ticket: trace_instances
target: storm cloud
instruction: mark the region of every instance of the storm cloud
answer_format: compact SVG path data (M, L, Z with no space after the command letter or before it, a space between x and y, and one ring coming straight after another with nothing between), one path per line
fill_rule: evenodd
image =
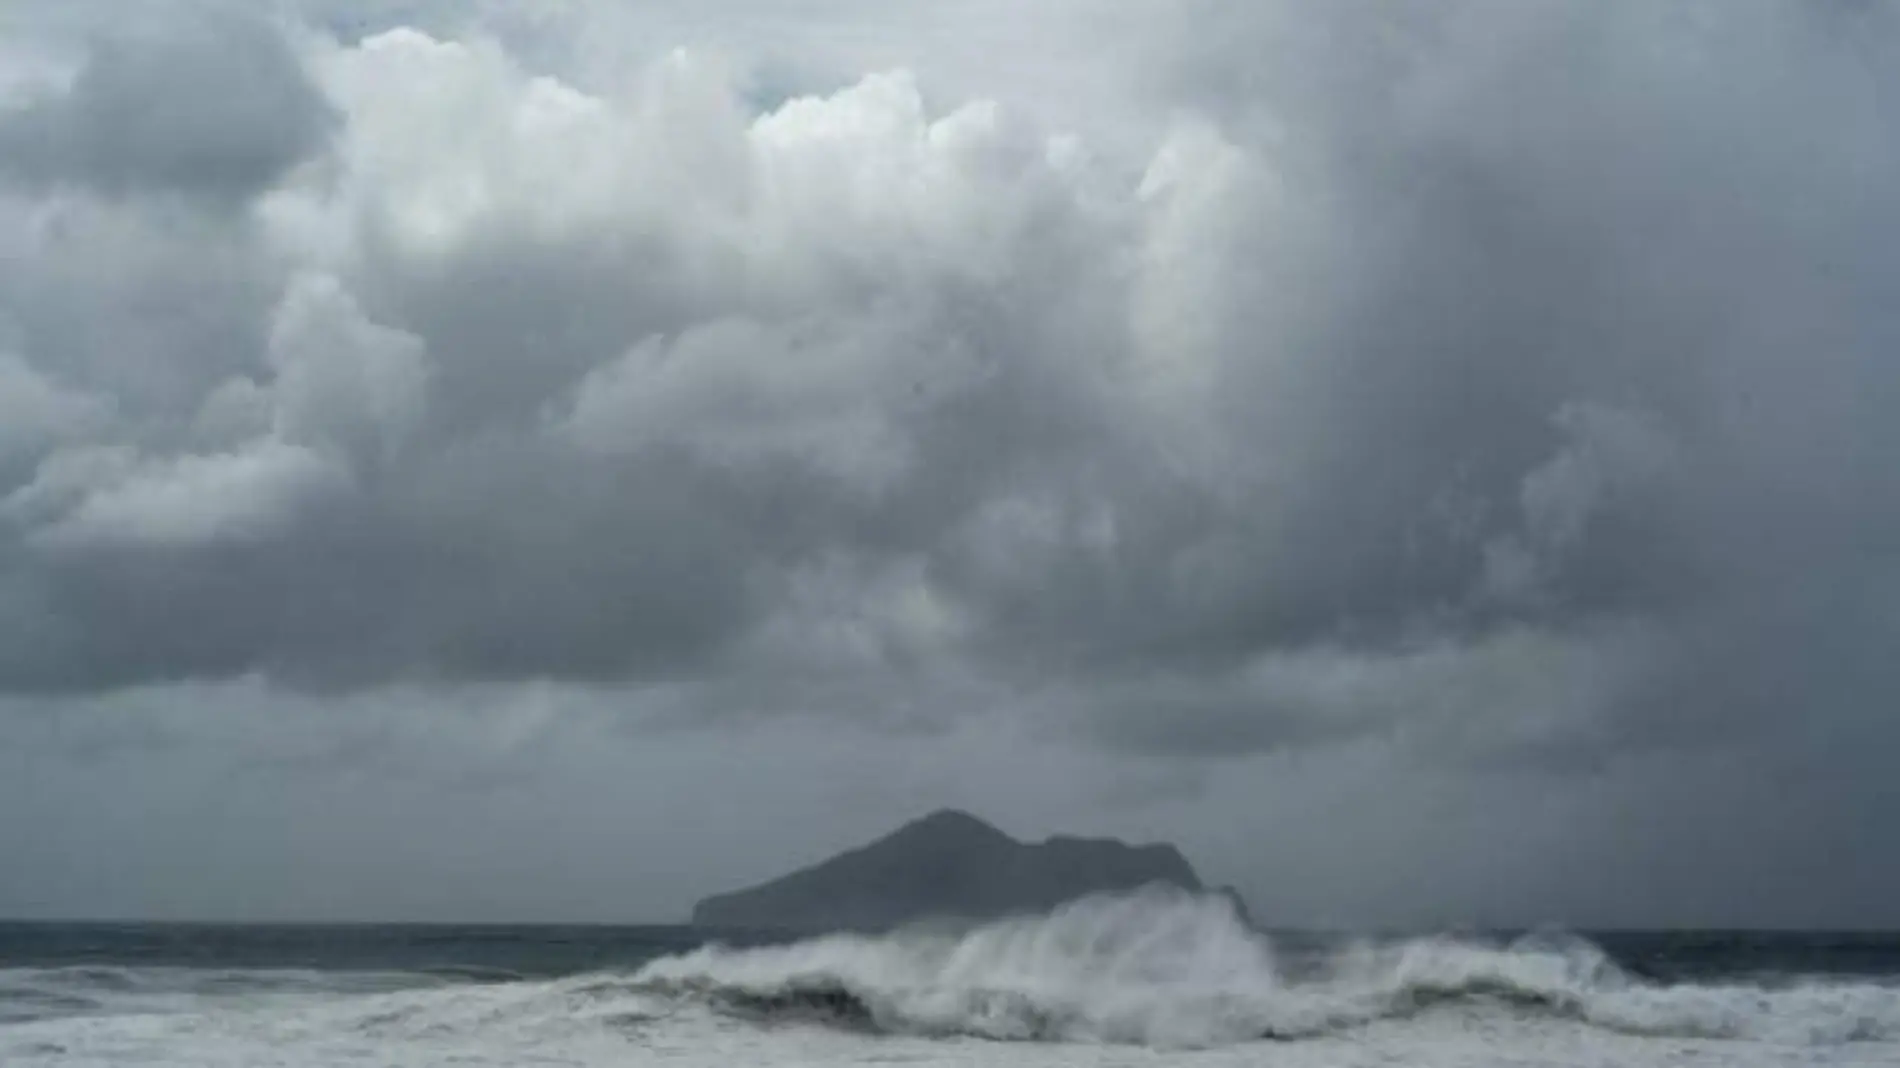
M13 178L50 185L69 184L105 193L127 194L165 190L238 198L266 188L318 148L331 120L330 110L283 37L258 21L205 7L177 19L100 27L91 37L85 59L64 85L38 87L10 107L0 128L0 158Z
M502 5L176 5L133 26L110 7L20 13L0 98L0 692L18 718L154 725L108 752L184 750L244 768L285 746L334 768L390 746L442 771L457 737L489 738L469 704L536 708L502 748L556 778L595 733L653 753L834 737L870 761L924 743L993 785L1019 743L1062 754L1070 793L1011 801L1025 819L1169 833L1287 915L1356 921L1572 916L1616 921L1891 922L1900 866L1878 843L1900 807L1874 754L1900 747L1900 301L1899 15L1885 4L1709 3L1149 4L1107 18L1082 3L1009 11L814 4L794 18L735 3L717 20L570 3L532 20ZM1671 859L1731 820L1758 828L1753 842ZM363 748L295 739L377 722ZM1782 876L1811 857L1837 858L1819 886ZM849 820L791 835L792 844L848 841ZM742 870L696 851L696 871Z

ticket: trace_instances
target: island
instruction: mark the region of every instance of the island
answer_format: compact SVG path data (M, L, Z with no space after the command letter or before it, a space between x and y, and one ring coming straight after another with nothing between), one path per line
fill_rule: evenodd
M1225 897L1245 922L1245 906L1231 888L1208 891L1180 851L1170 844L1130 845L1115 839L1056 836L1039 843L1023 843L967 812L943 810L918 819L873 842L761 885L702 899L693 910L692 924L703 927L783 931L882 930L926 919L976 920L1047 911L1077 898L1159 885Z

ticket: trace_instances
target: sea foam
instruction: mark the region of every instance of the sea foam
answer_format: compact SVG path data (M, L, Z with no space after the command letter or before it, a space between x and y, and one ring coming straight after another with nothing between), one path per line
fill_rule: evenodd
M1503 942L1439 938L1342 946L1296 970L1284 967L1270 939L1250 929L1218 898L1159 889L1131 895L1085 899L1044 916L1010 919L959 929L919 927L881 935L833 935L781 946L739 949L714 946L650 962L631 979L634 990L762 1022L803 1020L880 1033L1195 1047L1312 1038L1393 1020L1452 1013L1551 1018L1625 1034L1826 1044L1900 1037L1900 989L1875 983L1810 980L1793 984L1659 984L1630 976L1586 940L1542 935Z

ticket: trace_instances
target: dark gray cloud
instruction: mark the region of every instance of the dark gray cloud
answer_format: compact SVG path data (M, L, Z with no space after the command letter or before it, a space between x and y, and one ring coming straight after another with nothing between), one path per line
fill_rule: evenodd
M66 85L32 91L0 113L0 169L19 182L86 187L113 194L180 192L222 198L244 197L269 186L288 169L317 151L335 118L279 30L229 6L179 4L158 17L119 18L98 27L79 67Z
M981 765L1012 747L998 722L1065 756L1070 801L980 776L1030 822L1142 820L1219 856L1289 913L1320 918L1330 902L1412 919L1447 910L1808 918L1826 895L1778 891L1750 914L1707 888L1770 878L1793 858L1869 845L1892 815L1867 755L1900 744L1884 708L1900 690L1900 423L1895 103L1900 27L1885 7L1714 1L1671 5L1472 3L1430 12L1394 4L1154 5L1084 33L1056 3L1018 54L931 14L820 3L785 37L769 11L734 2L723 25L581 4L536 20L504 7L295 3L280 24L214 14L151 28L59 24L94 45L65 88L22 77L0 124L12 184L0 200L0 689L31 709L95 710L231 690L304 713L385 699L446 734L464 730L439 696L551 687L682 748L710 744L682 728L841 731L882 755L933 738ZM1599 864L1661 864L1649 913L1605 876L1545 881L1564 842ZM1711 849L1708 880L1662 863L1729 813L1758 822L1757 855ZM1842 915L1872 916L1900 873L1870 859L1829 891ZM1351 892L1454 857L1431 901ZM618 66L599 51L630 18L647 30ZM1274 855L1314 868L1298 885L1273 886ZM571 739L520 758L553 776ZM1785 818L1745 783L1788 783ZM330 762L375 765L376 733ZM210 195L212 215L146 192ZM834 836L859 825L813 801ZM1348 857L1340 835L1388 845Z

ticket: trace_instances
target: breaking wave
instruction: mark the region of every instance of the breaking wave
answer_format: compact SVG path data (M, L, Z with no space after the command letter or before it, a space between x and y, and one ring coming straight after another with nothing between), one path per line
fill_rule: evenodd
M777 947L740 949L712 946L647 964L629 982L641 994L763 1023L804 1022L878 1033L1033 1041L1082 1041L1184 1047L1314 1038L1417 1017L1462 1013L1554 1020L1634 1035L1830 1044L1900 1038L1900 988L1865 982L1659 984L1628 975L1586 940L1546 936L1499 942L1440 938L1342 947L1295 967L1284 967L1271 941L1251 930L1219 899L1158 890L1130 896L1084 900L1041 917L1008 920L960 930L918 928L879 936L835 935Z
M1223 899L1158 891L1079 902L1049 914L961 928L916 928L878 936L837 935L763 948L704 947L629 970L533 979L487 968L376 972L136 967L0 968L0 1063L34 1063L54 1047L112 1050L120 1062L169 1063L151 1050L190 1051L216 1041L224 1063L253 1063L283 1042L305 1042L351 1064L403 1046L432 1064L454 1053L535 1050L563 1043L624 1052L629 1042L718 1050L737 1036L788 1026L864 1034L1185 1048L1346 1038L1411 1046L1413 1035L1543 1042L1558 1029L1686 1039L1759 1041L1785 1048L1900 1041L1900 988L1883 980L1805 977L1661 983L1628 973L1585 939L1549 936L1503 941L1444 938L1318 946L1276 942L1249 929ZM1837 1051L1838 1057L1872 1062L1871 1048ZM192 1054L177 1064L220 1059Z

